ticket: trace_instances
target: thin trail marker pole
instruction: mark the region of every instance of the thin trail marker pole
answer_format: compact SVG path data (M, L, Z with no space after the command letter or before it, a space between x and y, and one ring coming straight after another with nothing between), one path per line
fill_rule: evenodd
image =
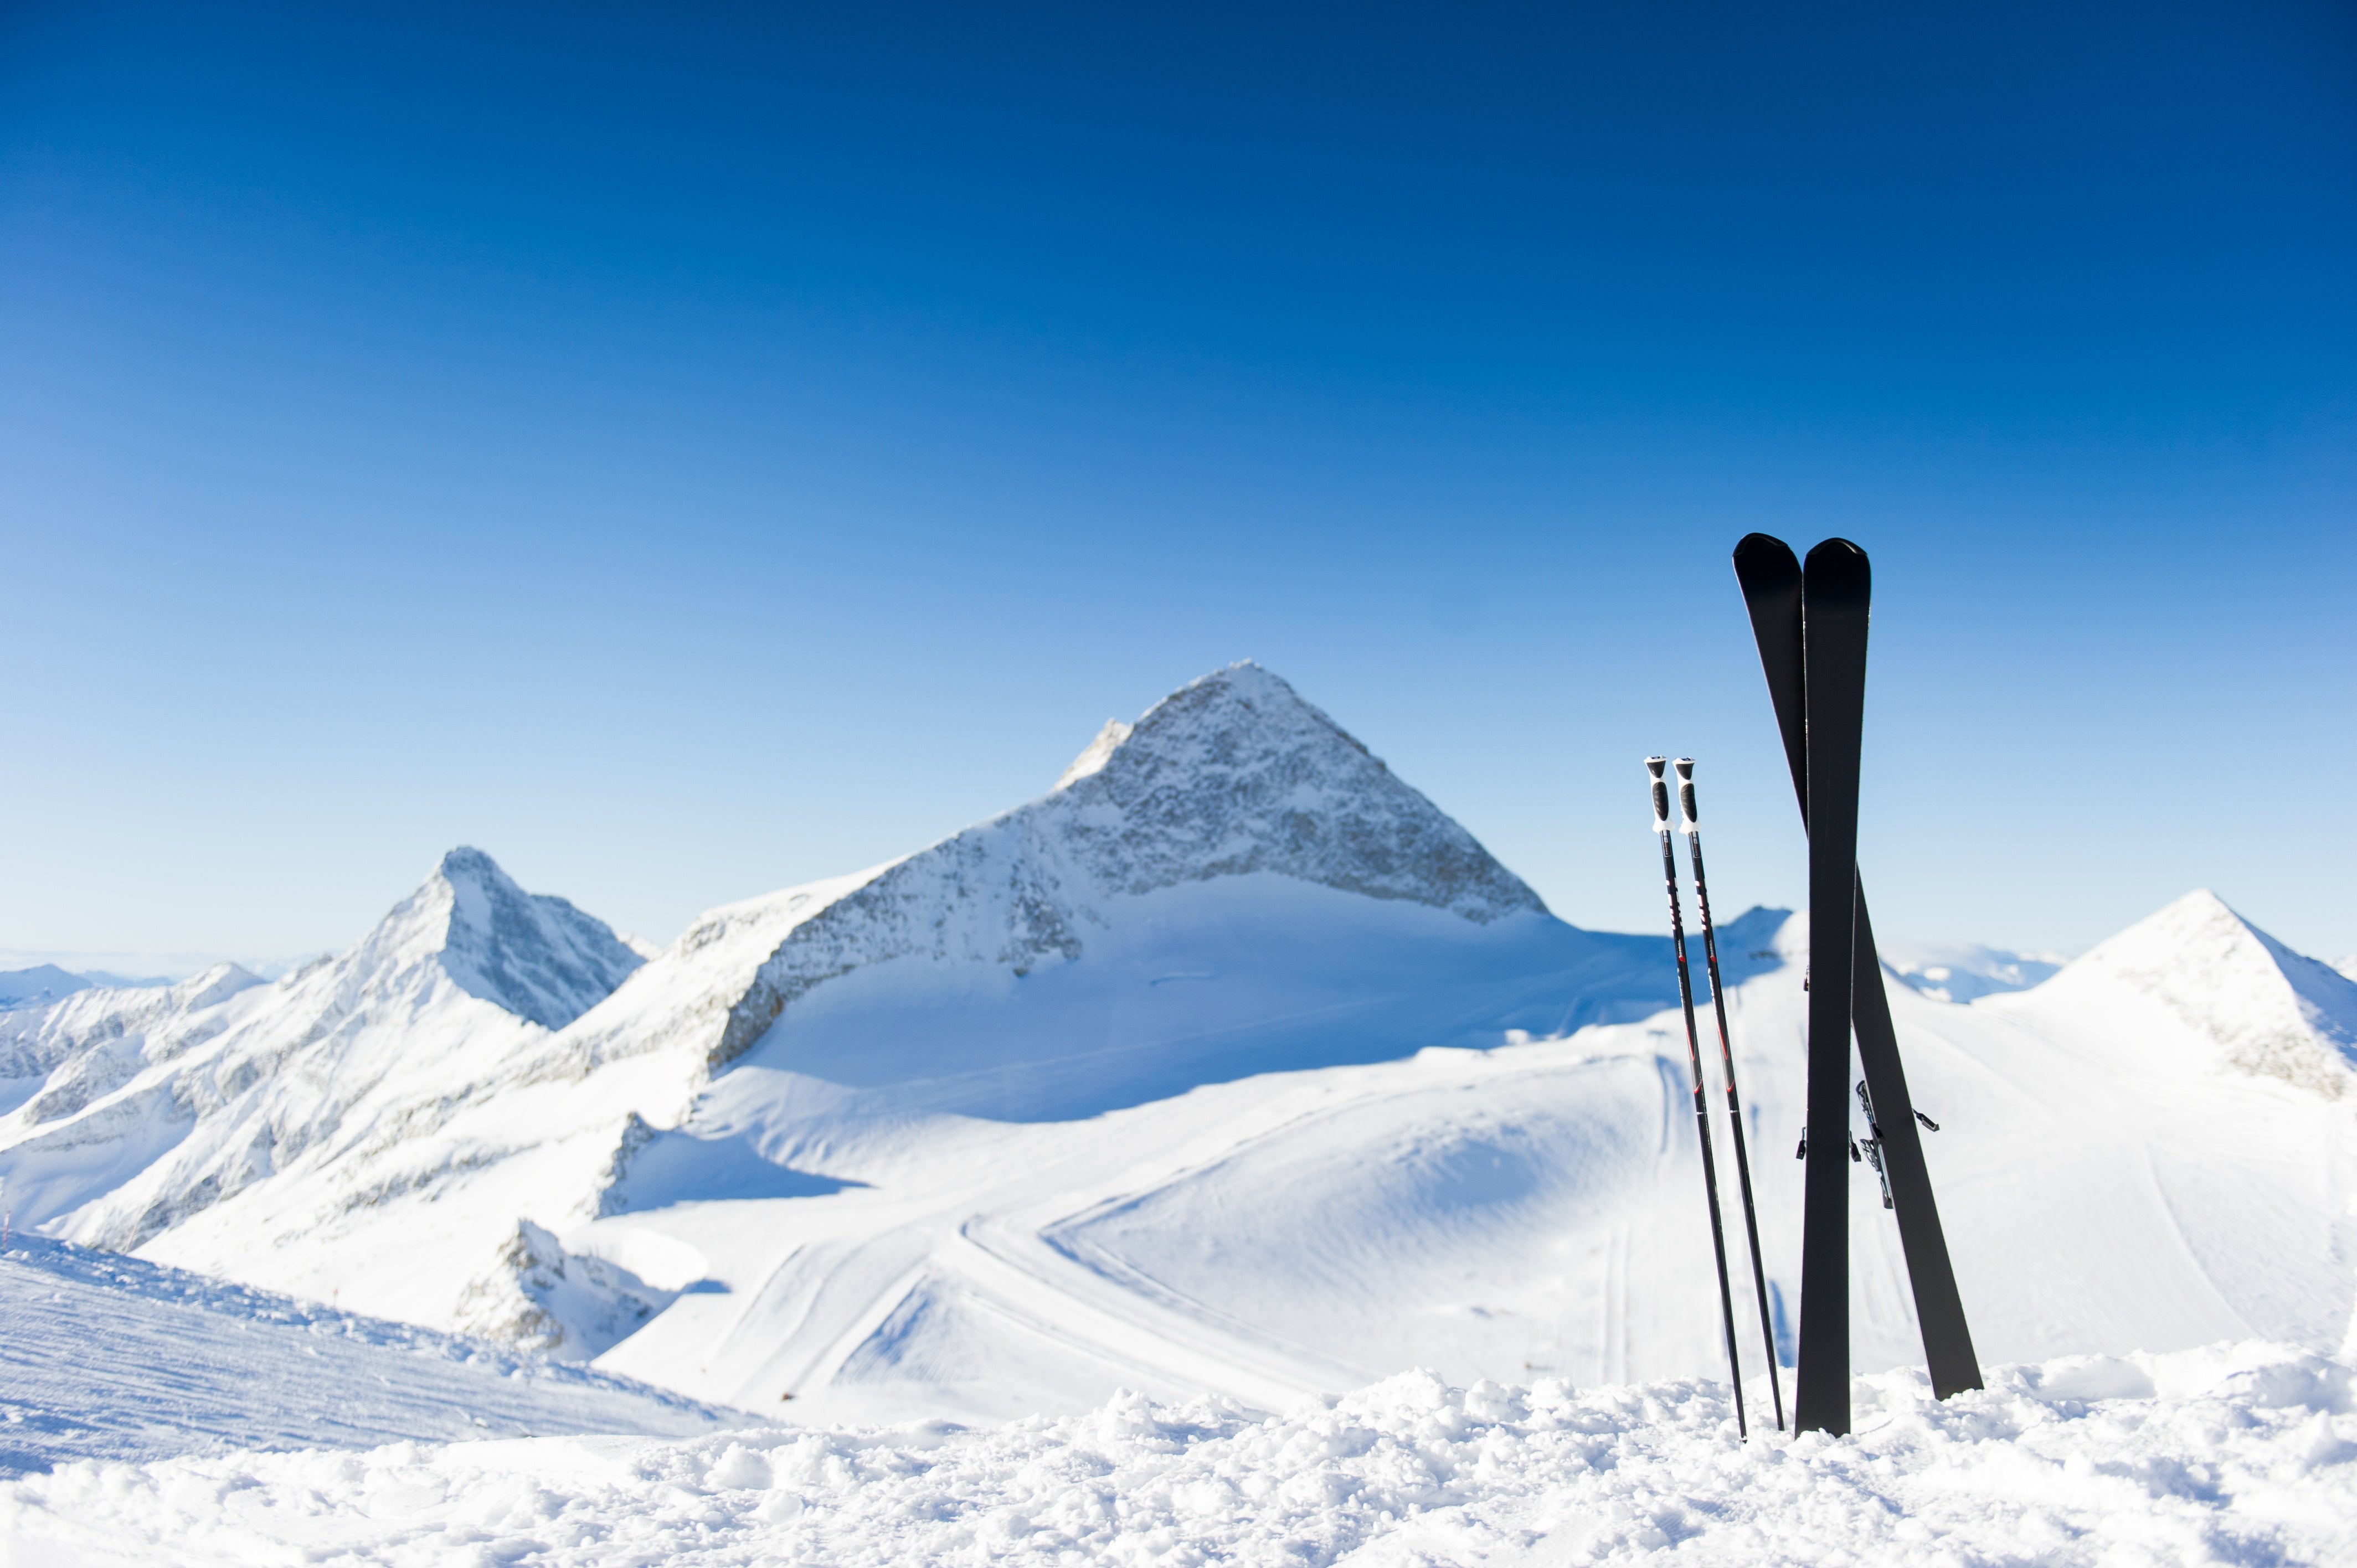
M1748 1159L1748 1149L1738 1093L1714 926L1708 901L1693 778L1694 761L1683 757L1674 764L1678 778L1683 832L1687 837L1700 927L1706 952L1706 974L1722 1049L1722 1067L1749 1251L1750 1257L1777 1429L1785 1429L1779 1368Z
M1732 1303L1699 1043L1683 926L1663 757L1654 757L1645 760L1651 779L1655 829L1661 843L1679 984L1689 1047L1694 1098L1722 1313L1725 1340L1740 1437L1748 1437Z

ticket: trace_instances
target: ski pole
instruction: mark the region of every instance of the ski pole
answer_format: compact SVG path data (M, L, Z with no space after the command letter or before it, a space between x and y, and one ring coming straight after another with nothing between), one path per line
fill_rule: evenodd
M1701 848L1691 757L1676 761L1683 831L1688 841L1700 927L1705 948L1707 978L1722 1049L1722 1067L1744 1218L1778 1431L1784 1429L1779 1366L1756 1219L1756 1213L1721 975Z
M1748 1438L1732 1304L1699 1044L1686 952L1672 835L1665 758L1658 756L1645 759L1651 782L1655 830L1661 845L1671 918L1671 929L1689 1051L1703 1171L1722 1309L1722 1319L1740 1437Z

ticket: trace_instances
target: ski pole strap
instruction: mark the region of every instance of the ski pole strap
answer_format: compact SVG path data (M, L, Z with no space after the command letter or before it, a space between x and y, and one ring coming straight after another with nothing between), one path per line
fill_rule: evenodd
M1698 832L1698 815L1693 781L1694 760L1689 757L1675 760L1674 767L1679 781L1679 797L1683 820L1683 832L1691 837Z
M1653 756L1644 761L1651 779L1652 798L1654 816L1654 832L1666 835L1671 830L1669 816L1669 793L1664 776L1666 762L1664 757Z

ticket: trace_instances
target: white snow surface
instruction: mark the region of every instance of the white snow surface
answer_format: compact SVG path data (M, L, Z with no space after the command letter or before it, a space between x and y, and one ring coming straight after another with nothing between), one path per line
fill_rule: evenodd
M402 1442L364 1453L219 1454L135 1466L84 1461L0 1486L0 1534L16 1564L449 1564L1041 1563L1308 1565L1574 1564L1652 1558L1706 1564L2327 1564L2357 1556L2357 1427L2351 1364L2286 1347L2245 1343L2172 1355L2078 1359L1993 1370L1987 1389L1935 1403L1919 1374L1858 1379L1859 1433L1846 1439L1761 1433L1740 1444L1724 1385L1679 1380L1588 1388L1556 1380L1457 1388L1423 1370L1264 1416L1213 1399L1166 1406L1128 1392L1089 1412L974 1433L933 1425L887 1431L747 1430L680 1440L559 1437L444 1444Z
M442 1441L475 1435L630 1432L683 1436L744 1421L676 1394L511 1347L361 1316L110 1253L16 1233L0 1250L0 1475L20 1474L78 1459L141 1460L195 1453L331 1446L372 1447L397 1438Z

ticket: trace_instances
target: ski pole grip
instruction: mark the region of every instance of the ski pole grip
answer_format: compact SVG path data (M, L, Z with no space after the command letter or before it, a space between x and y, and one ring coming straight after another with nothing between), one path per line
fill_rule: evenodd
M1698 831L1698 815L1693 781L1694 762L1691 757L1678 759L1674 765L1679 780L1679 797L1683 818L1683 831L1691 836Z
M1670 831L1669 810L1669 794L1664 774L1666 765L1664 757L1654 756L1647 758L1645 764L1652 780L1652 796L1654 817L1654 832L1664 834Z

